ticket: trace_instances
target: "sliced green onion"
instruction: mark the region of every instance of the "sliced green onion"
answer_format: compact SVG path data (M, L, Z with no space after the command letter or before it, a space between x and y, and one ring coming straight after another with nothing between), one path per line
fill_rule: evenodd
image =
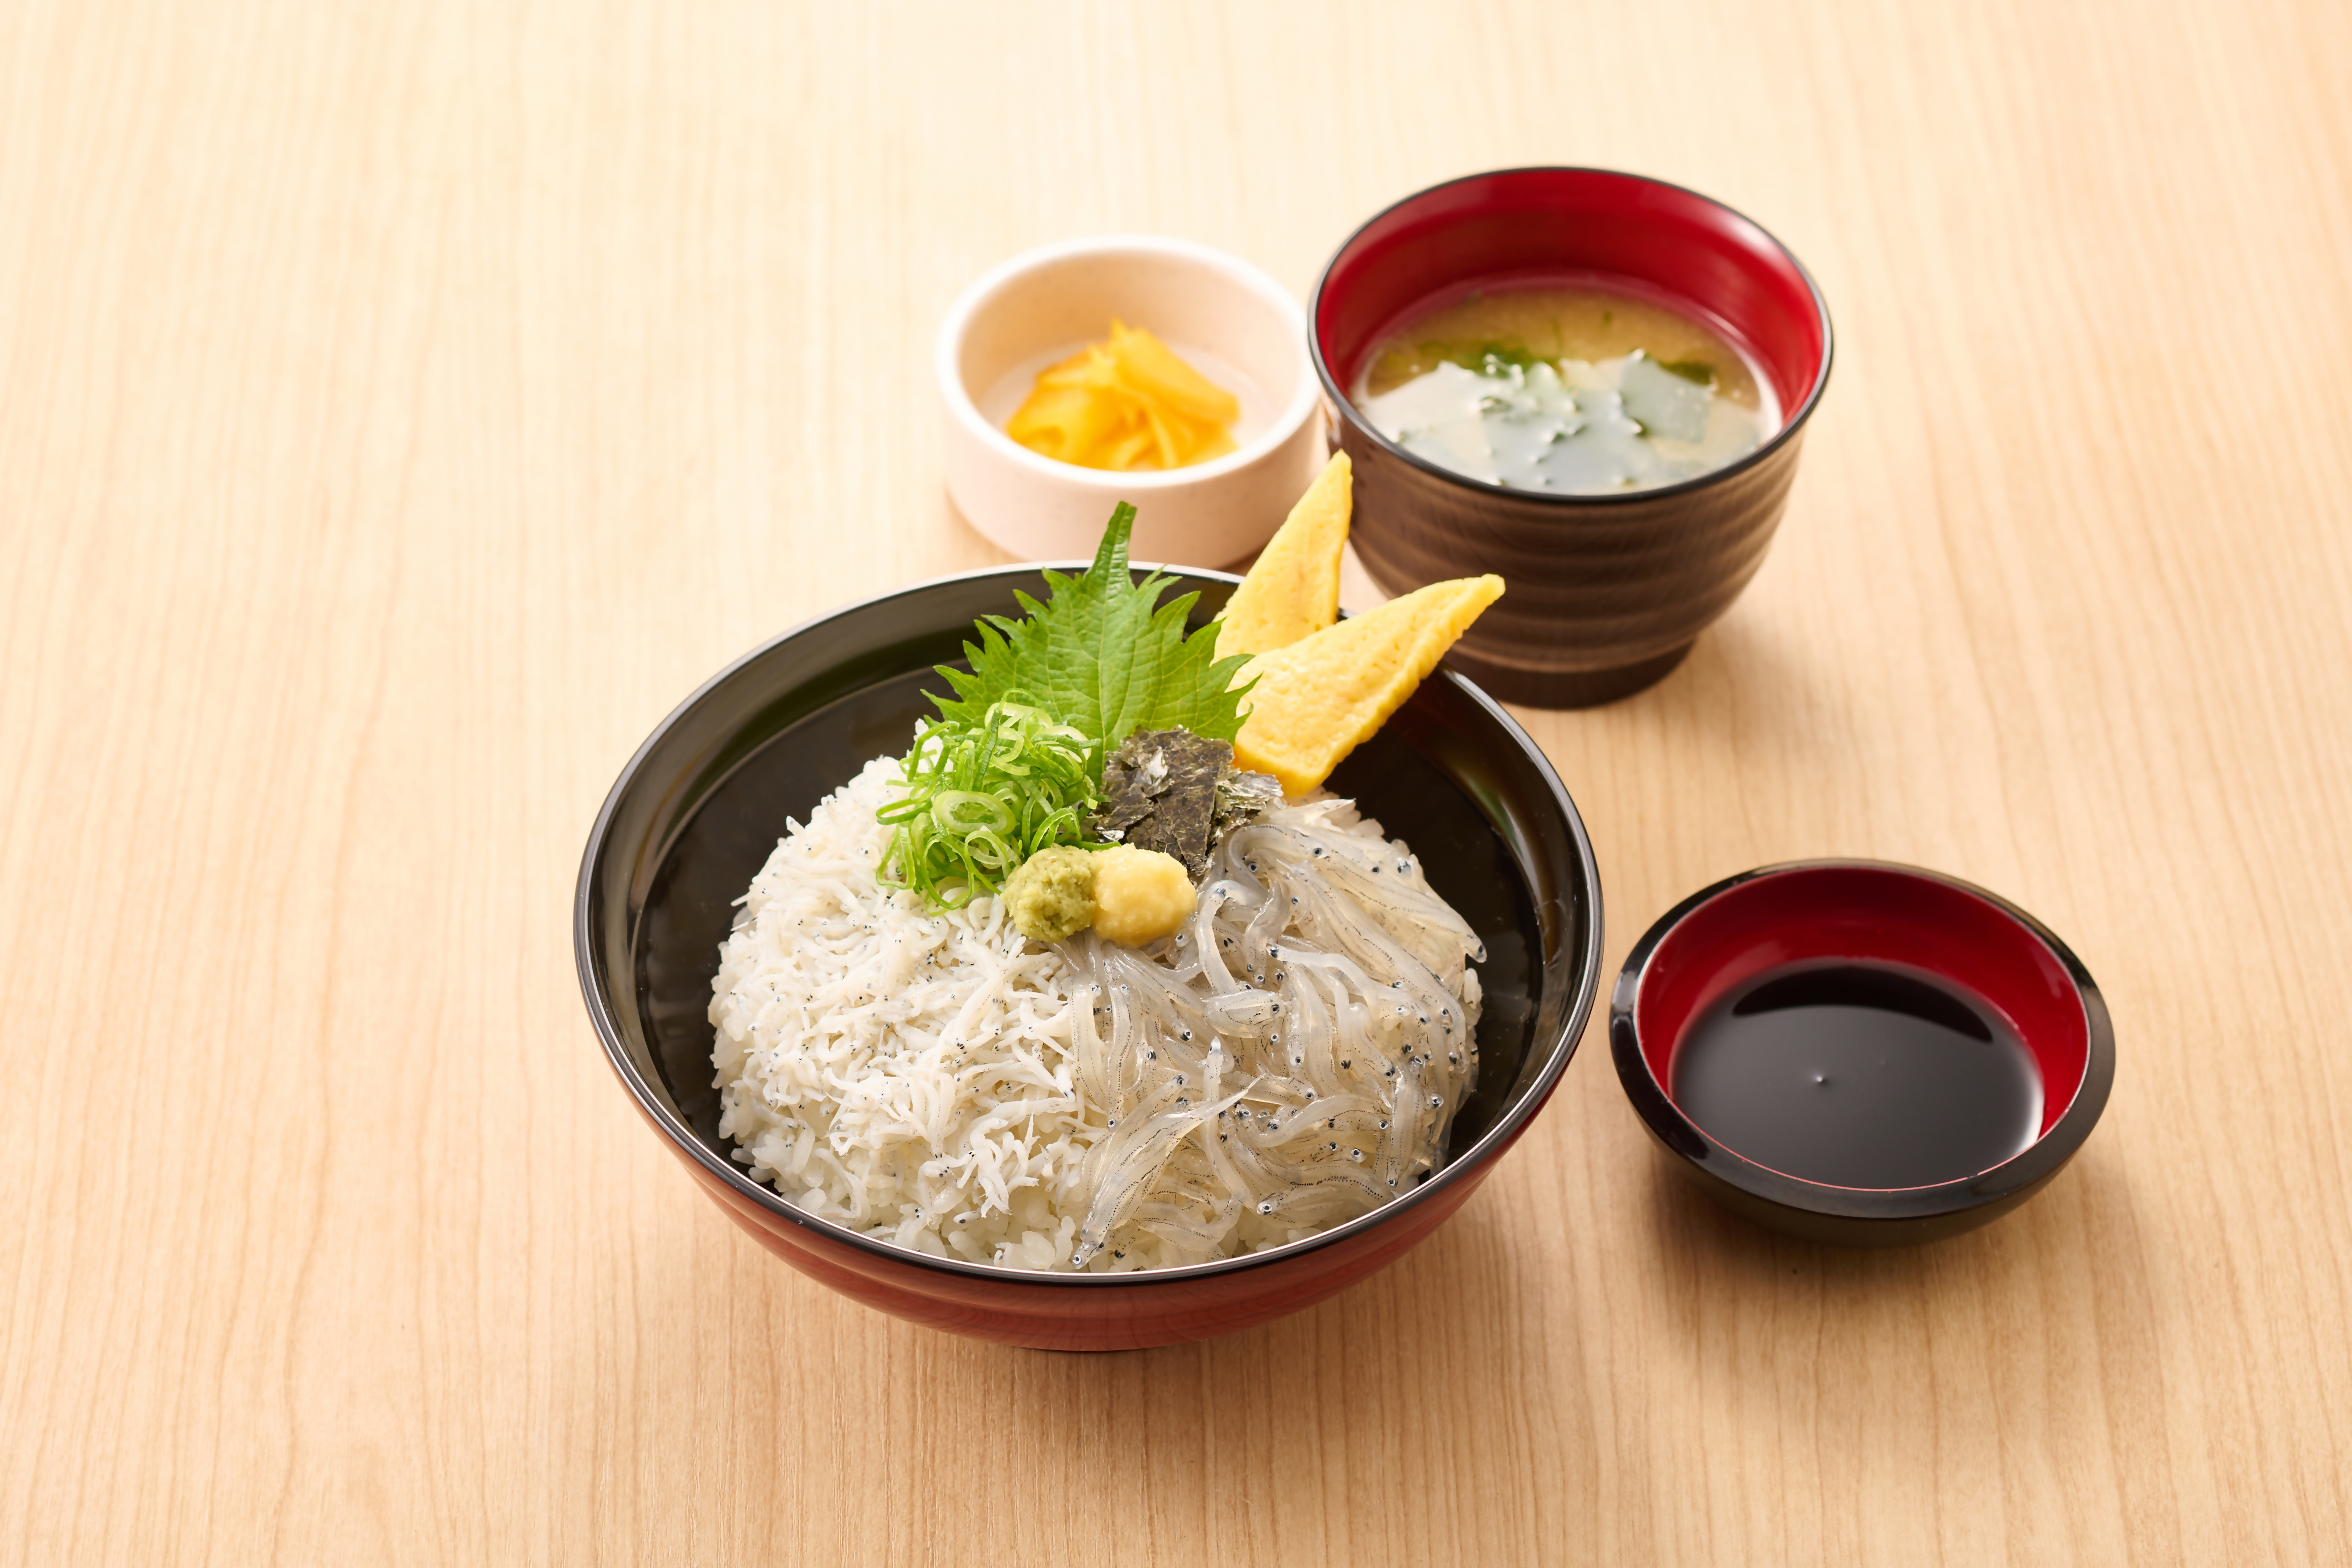
M878 877L885 885L917 890L934 907L952 910L999 889L1006 877L1031 855L1054 845L1085 843L1087 822L1100 799L1097 785L1102 764L1101 743L1024 701L1001 700L989 707L976 725L940 720L923 725L902 765L903 793L877 811L877 820L894 828Z
M930 815L941 832L969 836L989 829L1000 830L1012 825L1012 814L1005 802L994 796L966 790L943 790L933 795Z

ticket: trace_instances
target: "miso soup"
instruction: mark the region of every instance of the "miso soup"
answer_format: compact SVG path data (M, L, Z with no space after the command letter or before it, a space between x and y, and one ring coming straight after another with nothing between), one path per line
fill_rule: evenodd
M1356 387L1355 404L1377 431L1406 450L1456 473L1509 488L1566 495L1620 493L1673 484L1723 468L1755 451L1780 428L1782 415L1769 385L1737 349L1696 320L1649 300L1593 287L1517 286L1471 294L1409 321L1375 345Z

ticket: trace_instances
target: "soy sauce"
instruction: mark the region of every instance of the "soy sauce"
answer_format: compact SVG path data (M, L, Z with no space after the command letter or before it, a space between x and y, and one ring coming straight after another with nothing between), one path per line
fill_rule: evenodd
M1813 1182L1861 1188L1917 1187L1966 1178L2015 1156L2039 1135L2043 1092L2037 1066L2019 1036L1989 1003L1923 970L1885 963L1827 959L1780 966L1742 984L1705 1011L1687 1029L1672 1062L1672 1095L1684 1114L1726 1146L1759 1164Z

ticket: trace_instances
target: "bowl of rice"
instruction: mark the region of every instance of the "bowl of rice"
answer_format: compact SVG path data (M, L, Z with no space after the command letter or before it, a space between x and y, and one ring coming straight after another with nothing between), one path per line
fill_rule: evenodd
M1433 1040L1381 1059L1454 1091L1419 1159L1389 1163L1391 1197L1318 1207L1316 1192L1126 1206L1116 1235L1089 1237L1085 1173L1119 1166L1118 1094L1089 1045L1135 1030L1127 1010L1168 1009L1135 955L1100 943L1024 942L993 897L946 911L877 879L895 763L980 616L1018 614L1016 595L1045 595L1042 568L1024 564L933 581L845 608L786 632L714 677L660 723L622 772L590 832L574 903L575 951L585 1002L609 1063L639 1110L709 1196L754 1238L803 1273L877 1310L937 1329L1035 1349L1136 1349L1232 1332L1306 1307L1386 1267L1459 1208L1549 1098L1578 1044L1599 988L1602 906L1591 847L1574 805L1538 747L1497 703L1443 667L1329 777L1329 799L1286 805L1276 828L1366 886L1384 872L1401 902L1441 909L1461 937L1444 989L1335 997L1328 1041ZM1128 1141L1171 1124L1182 1149L1151 1151L1151 1163L1224 1170L1252 1147L1308 1148L1355 1184L1375 1181L1396 1140L1390 1119L1278 1076L1218 1084L1215 1046L1205 1087L1162 1068L1157 1098L1199 1096L1192 1119L1130 1109ZM1273 992L1209 997L1197 953L1253 918L1247 902L1224 926L1202 914L1192 969L1209 1011L1176 1013L1262 1036L1284 1024L1244 1016ZM1196 626L1214 616L1239 579L1174 570ZM1164 973L1183 976L1181 939L1160 948Z

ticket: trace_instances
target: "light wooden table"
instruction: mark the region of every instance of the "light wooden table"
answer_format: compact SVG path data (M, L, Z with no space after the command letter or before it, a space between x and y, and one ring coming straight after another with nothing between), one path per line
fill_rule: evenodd
M0 1563L2342 1563L2352 1560L2352 11L2331 2L1193 6L16 2L0 9L0 974L9 1113L0 1138ZM1786 238L1832 301L1840 353L1785 526L1757 583L1668 683L1604 711L1528 716L1591 823L1606 885L1610 963L1678 895L1748 865L1831 853L1926 862L2011 895L2067 935L2112 997L2120 1066L2106 1121L2046 1195L1989 1230L1928 1250L1857 1257L1775 1239L1716 1214L1655 1163L1593 1033L1549 1111L1461 1216L1398 1268L1306 1315L1221 1342L1093 1359L1017 1352L916 1330L845 1305L759 1251L692 1188L614 1085L579 1005L567 922L586 826L631 747L703 675L794 620L899 583L998 560L942 499L928 348L955 290L1015 248L1097 230L1165 231L1247 254L1301 292L1355 222L1451 174L1537 161L1632 167L1720 195Z

